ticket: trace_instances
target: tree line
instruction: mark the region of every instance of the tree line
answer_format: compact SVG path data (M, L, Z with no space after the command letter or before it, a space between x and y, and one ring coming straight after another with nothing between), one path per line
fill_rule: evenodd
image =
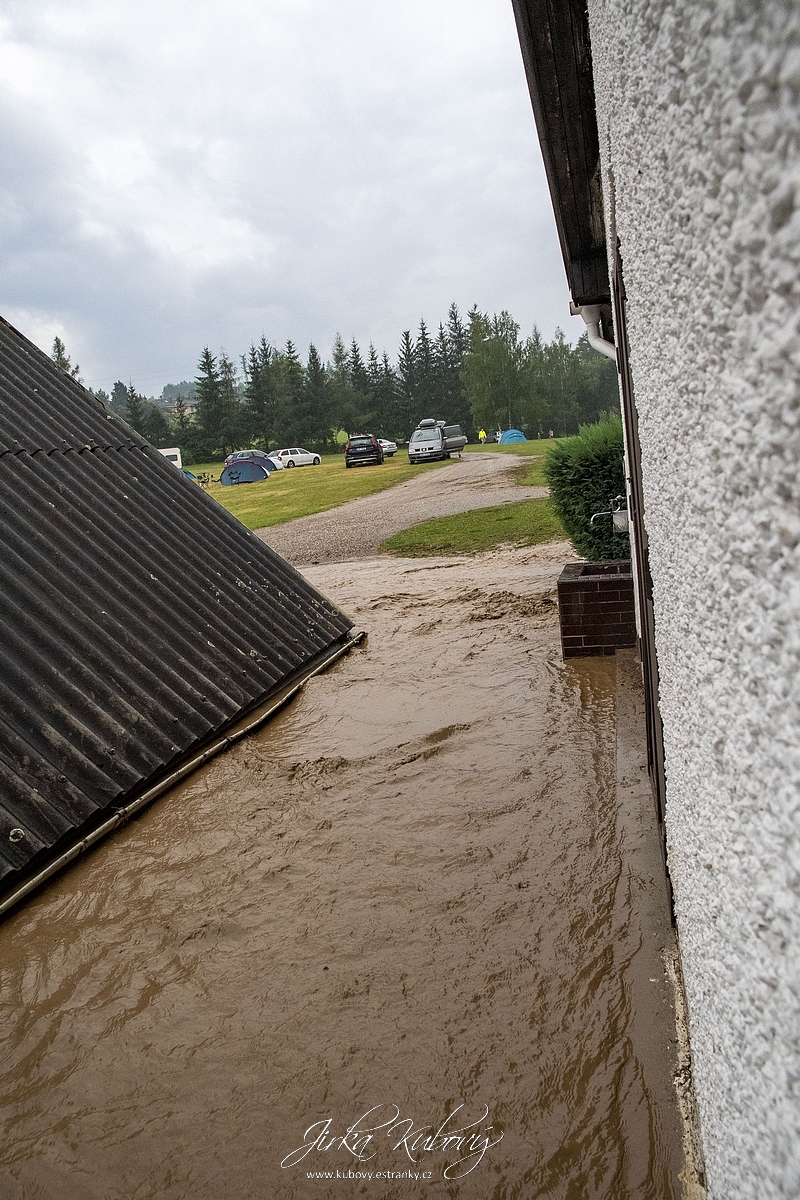
M115 383L111 396L98 395L156 446L179 445L189 461L213 461L245 446L269 449L298 444L319 453L339 449L345 433L368 432L404 443L423 416L460 424L472 442L482 427L491 438L495 431L515 426L531 437L577 433L579 426L596 420L601 412L618 411L616 372L611 362L590 349L585 334L574 347L559 329L549 344L535 327L529 338L520 338L520 327L506 311L491 316L473 307L464 319L455 302L434 334L422 319L416 333L403 332L395 364L370 344L365 354L354 338L348 346L337 333L329 361L324 361L312 343L304 363L291 339L280 349L264 337L236 362L223 350L216 355L206 346L201 355L190 405L179 395L170 414L137 392L133 384Z

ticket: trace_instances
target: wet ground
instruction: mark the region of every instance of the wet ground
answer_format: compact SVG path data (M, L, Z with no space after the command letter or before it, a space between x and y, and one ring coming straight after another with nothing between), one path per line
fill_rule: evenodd
M462 560L372 560L309 569L306 574L369 631L368 643L320 677L264 731L192 777L0 926L2 1200L321 1200L359 1195L381 1200L437 1196L467 1200L652 1200L680 1196L681 1138L670 1077L675 1067L674 1021L663 959L672 936L642 753L641 701L631 651L612 659L560 661L554 583L568 550L547 546Z

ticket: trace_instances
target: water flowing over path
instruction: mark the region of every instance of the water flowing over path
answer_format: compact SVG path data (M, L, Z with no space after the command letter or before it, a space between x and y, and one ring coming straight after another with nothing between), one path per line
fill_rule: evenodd
M562 544L456 560L370 560L310 568L306 574L369 631L368 642L319 678L263 732L209 764L0 926L2 1144L1 1200L402 1200L439 1196L454 1200L663 1200L680 1197L681 1131L670 1078L676 1066L674 1014L663 962L672 936L646 779L633 657L561 662L553 584L568 551ZM622 726L634 728L633 743L620 747Z

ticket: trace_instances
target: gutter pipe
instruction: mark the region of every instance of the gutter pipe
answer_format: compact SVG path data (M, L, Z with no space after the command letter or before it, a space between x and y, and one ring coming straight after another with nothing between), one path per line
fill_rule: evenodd
M332 664L345 655L366 636L363 630L353 630L345 643L336 649L277 700L261 711L255 719L213 744L122 808L115 810L112 816L0 901L0 918L27 896L81 855L122 825L166 791L211 759L261 727L303 689L308 680L328 669Z
M572 316L581 316L585 323L589 342L592 347L617 363L616 346L601 336L600 305L577 305L571 301L570 306L570 312Z

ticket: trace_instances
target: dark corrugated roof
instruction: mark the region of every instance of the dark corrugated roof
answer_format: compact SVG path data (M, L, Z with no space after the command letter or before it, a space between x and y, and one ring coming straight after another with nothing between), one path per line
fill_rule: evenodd
M0 662L0 889L7 887L108 810L135 795L248 710L270 698L346 635L353 623L253 534L55 365L0 318L0 602L4 616Z
M600 157L588 17L586 0L512 0L529 88L570 289L576 304L609 303L610 291L603 208Z

